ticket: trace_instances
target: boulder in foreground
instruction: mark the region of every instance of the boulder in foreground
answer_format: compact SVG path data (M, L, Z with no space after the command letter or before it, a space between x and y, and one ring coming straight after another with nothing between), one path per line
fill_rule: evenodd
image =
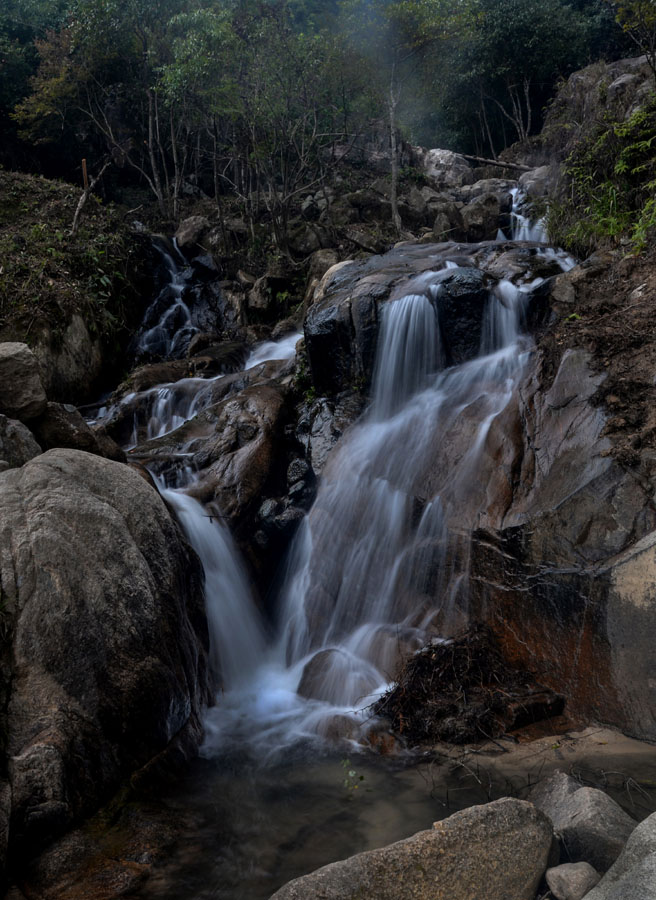
M528 802L507 798L484 805L472 807L434 824L433 828L383 848L365 852L332 864L290 882L274 894L271 900L361 900L365 898L380 900L465 900L488 897L498 900L533 900L540 880L546 868L552 839L552 827L546 816Z

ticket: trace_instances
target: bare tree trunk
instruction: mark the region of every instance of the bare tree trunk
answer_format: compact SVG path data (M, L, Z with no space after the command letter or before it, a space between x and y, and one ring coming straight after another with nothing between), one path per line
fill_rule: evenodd
M107 160L103 165L98 174L92 179L84 190L78 202L71 227L69 234L70 237L74 238L78 231L82 212L90 195L98 182L106 170L111 165L111 160Z
M167 212L159 171L155 155L154 143L155 137L155 118L153 97L152 90L148 89L147 93L148 99L148 149L153 179L153 183L155 187L160 213L165 217Z
M396 82L396 63L393 63L390 81L388 107L389 117L390 143L391 182L390 199L393 224L398 236L402 230L402 223L398 208L398 155L396 121L396 108L399 100Z

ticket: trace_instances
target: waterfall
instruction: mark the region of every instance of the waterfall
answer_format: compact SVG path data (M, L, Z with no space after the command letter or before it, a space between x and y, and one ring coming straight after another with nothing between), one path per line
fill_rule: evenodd
M503 280L489 293L479 358L445 370L439 323L440 272L414 280L406 295L384 305L370 408L362 419L346 433L329 458L315 502L296 534L286 566L277 621L278 637L247 685L208 713L205 753L214 753L234 741L246 741L261 756L300 739L316 739L329 734L356 737L369 716L368 707L390 683L402 658L457 624L466 613L468 541L488 485L478 481L478 466L492 422L506 406L520 377L532 341L521 333L522 314L530 292Z
M546 226L544 218L533 220L530 215L530 204L524 191L517 187L510 190L512 198L511 224L512 240L538 242L547 242Z
M210 666L222 690L235 689L259 666L265 647L265 631L250 590L246 574L241 564L238 551L229 531L216 516L211 516L203 506L185 493L160 487L160 493L172 507L191 544L197 552L203 566L205 577L205 598L210 640Z
M146 311L143 327L136 340L135 355L136 359L160 358L165 359L183 356L190 339L198 330L192 323L190 309L184 301L184 293L189 283L189 273L177 263L173 254L159 242L153 245L161 257L168 276L166 283ZM186 264L173 240L173 250L181 263Z
M203 564L213 670L221 689L216 706L206 712L204 754L248 748L260 758L283 751L295 742L339 736L358 740L369 726L369 706L391 683L401 660L431 640L444 638L467 620L469 539L489 501L489 438L495 422L514 395L533 341L521 331L527 302L542 277L516 284L503 279L487 292L478 357L446 368L451 348L443 346L439 312L446 269L458 268L458 262L446 260L439 269L416 276L406 285L406 293L383 304L369 409L342 437L328 458L314 503L295 535L281 574L274 623L265 628L230 535L221 521L180 489L183 483L191 487L197 476L188 465L174 481L178 490L162 489ZM188 378L122 398L133 415L133 443L169 434L212 402L213 386L214 379ZM247 371L269 360L293 357L299 334L255 347L244 366ZM160 319L142 338L154 337L161 323L174 320L182 293L182 276L169 297L171 317L160 302ZM564 270L574 261L546 247L537 249L537 256L556 260ZM173 331L167 339L169 351L173 351L180 333ZM184 314L178 322L181 334L189 327Z

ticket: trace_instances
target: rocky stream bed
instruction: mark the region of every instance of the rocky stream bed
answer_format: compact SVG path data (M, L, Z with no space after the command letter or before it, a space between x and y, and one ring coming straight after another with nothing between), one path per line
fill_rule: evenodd
M388 213L382 184L334 200L358 258L345 258L343 247L313 246L303 302L291 310L275 273L224 280L212 255L212 224L198 216L181 224L175 239L154 237L158 285L126 349L133 370L111 394L78 410L57 388L75 376L70 353L50 352L48 340L0 342L0 855L12 900L227 898L485 897L611 900L656 897L655 774L654 589L656 582L656 510L653 499L654 263L602 252L580 262L548 244L529 204L554 186L555 167L535 167L518 181L482 173L454 154L431 150L420 157L430 184L402 197L402 214L415 231L392 247L370 245L372 224ZM308 197L309 230L319 242L324 211Z

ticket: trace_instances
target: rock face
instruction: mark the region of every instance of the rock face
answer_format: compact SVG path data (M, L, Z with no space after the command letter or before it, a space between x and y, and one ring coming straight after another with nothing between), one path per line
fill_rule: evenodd
M427 282L435 287L429 294L438 310L448 364L459 363L478 355L484 313L489 291L500 278L494 271L498 246L494 244L448 244L403 244L388 253L359 262L342 262L328 270L316 289L304 326L307 353L315 387L319 393L331 396L356 388L362 392L370 385L381 319L381 305L408 292L427 293ZM514 262L517 273L526 272L533 263L528 250L509 242L501 246ZM458 268L442 270L446 259L454 262Z
M585 896L591 900L650 900L655 896L656 874L656 814L652 814L635 828L619 858L594 889Z
M200 736L199 711L210 698L206 655L207 637L202 598L202 576L198 561L185 542L157 493L129 468L80 451L53 450L17 469L0 474L0 590L4 601L5 639L2 651L8 775L11 809L8 841L12 862L59 834L76 819L93 811L124 778L160 755L193 751Z
M538 679L568 696L568 708L616 725L639 737L656 738L656 723L652 715L656 694L648 676L655 662L653 645L648 638L656 612L651 593L656 574L656 522L647 491L610 456L610 441L604 434L606 415L592 400L605 376L592 371L589 358L583 350L567 350L560 358L555 376L546 375L547 359L538 354L519 390L516 403L510 404L494 425L487 440L488 453L481 479L490 478L492 500L479 517L479 529L474 532L471 561L471 615L492 625L507 657L533 671Z
M0 343L0 412L11 418L28 421L41 415L46 410L47 398L43 385L37 360L27 344L15 342Z
M472 898L493 897L497 900L534 900L536 889L546 867L552 836L551 827L546 817L526 802L509 798L460 812L407 839L380 849L366 852L324 867L311 874L292 881L274 894L272 900L357 900L364 897L385 900L468 900Z

